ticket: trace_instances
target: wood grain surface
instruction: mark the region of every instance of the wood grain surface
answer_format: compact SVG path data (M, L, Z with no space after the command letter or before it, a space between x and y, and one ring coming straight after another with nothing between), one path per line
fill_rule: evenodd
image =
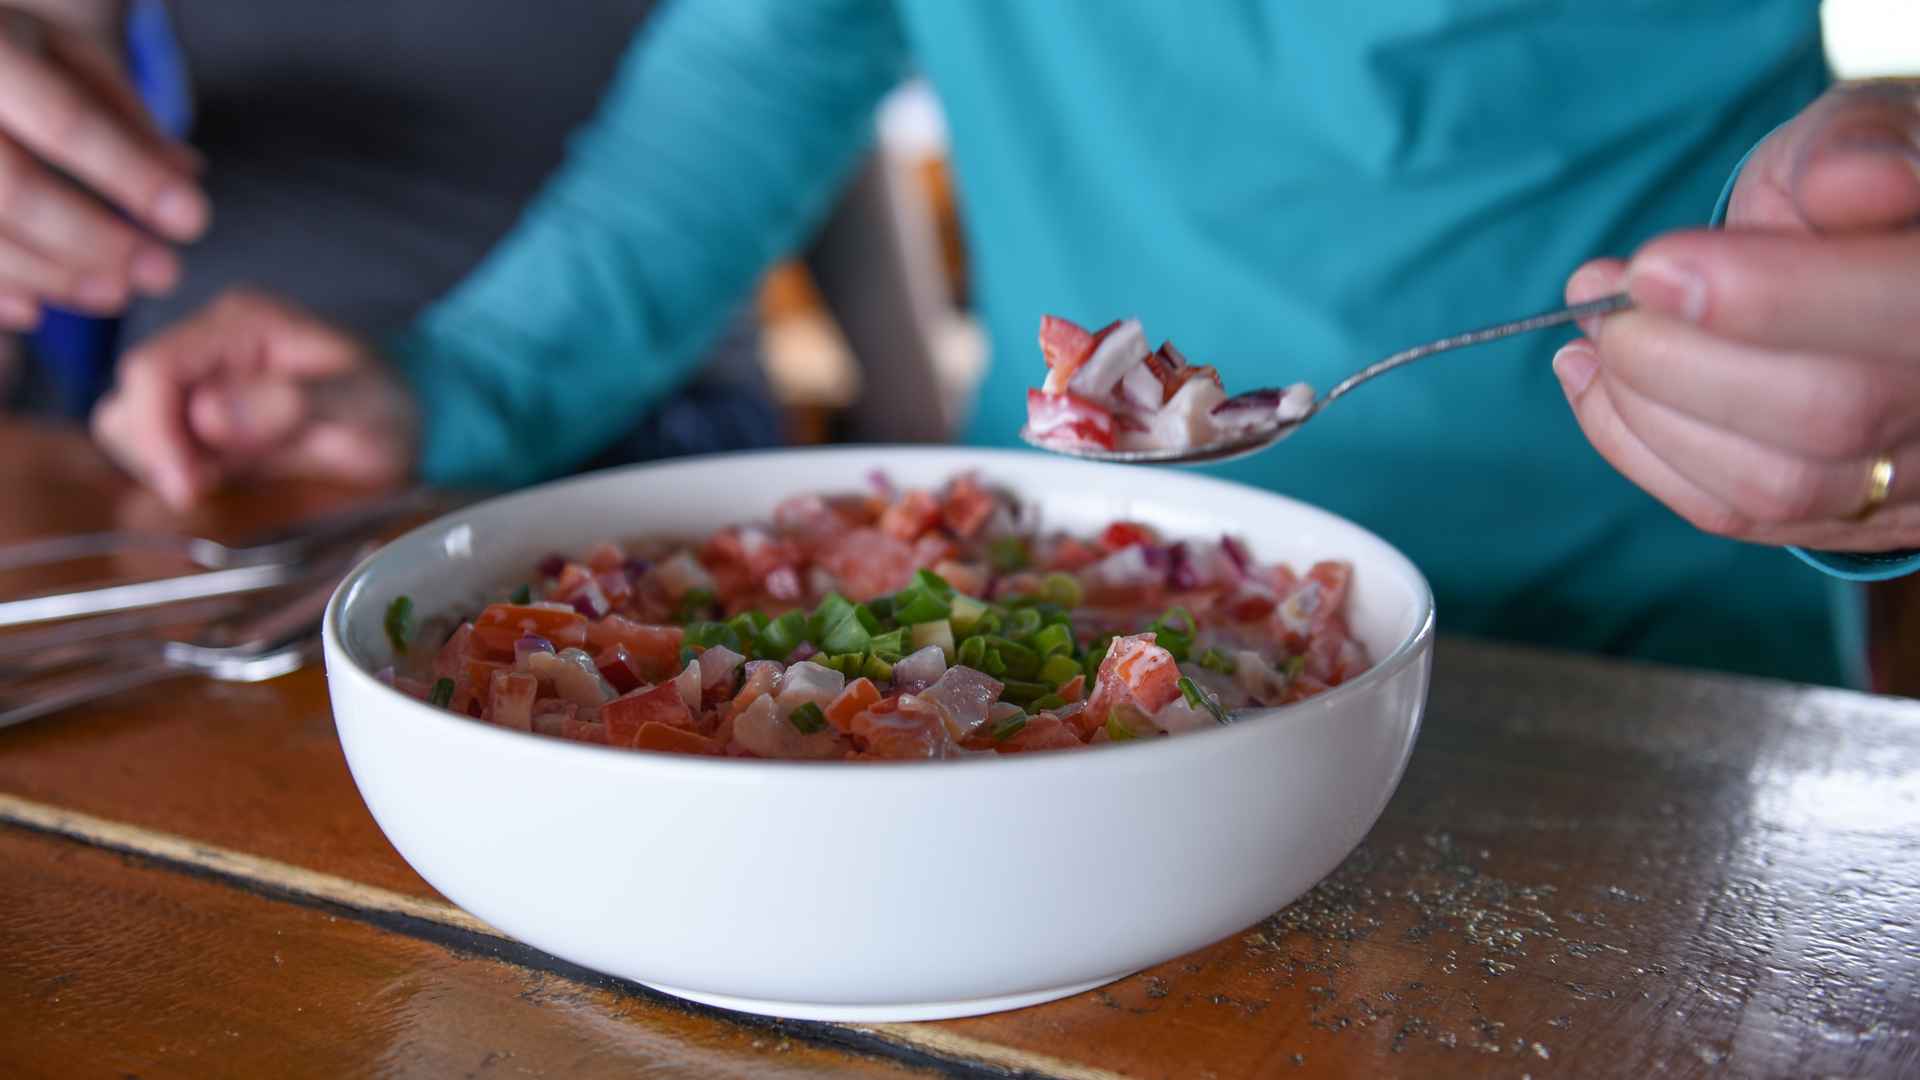
M687 1006L510 943L446 904L396 856L363 808L342 760L318 671L244 688L184 682L0 733L0 899L6 910L33 910L0 930L0 1000L27 999L25 1013L0 1016L0 1075L390 1075L584 1071L583 1060L712 1075L930 1067L961 1073L1110 1077L1375 1076L1895 1076L1920 1074L1920 702L1448 639L1440 644L1429 714L1402 786L1359 850L1306 897L1238 936L1085 995L1013 1013L931 1024L852 1026L768 1022ZM271 1059L246 1039L222 1043L222 1030L268 1032L308 1000L325 1004L333 1036L286 1035L302 1054ZM207 512L206 530L248 528L311 505L289 486ZM257 962L260 943L283 933L341 961L267 969ZM111 474L75 480L103 493L60 523L78 529L115 512ZM414 1026L394 1057L392 1024L354 1003L404 999ZM469 1051L491 1038L514 1055L477 1066ZM0 538L23 532L18 507L0 514ZM46 988L64 976L90 988L56 996ZM194 946L160 963L174 936Z

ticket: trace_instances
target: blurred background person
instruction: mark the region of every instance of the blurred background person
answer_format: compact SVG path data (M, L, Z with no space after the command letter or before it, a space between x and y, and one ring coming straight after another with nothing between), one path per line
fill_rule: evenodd
M8 336L0 395L11 411L84 420L112 379L115 357L242 283L284 296L353 333L378 336L403 325L480 262L564 155L568 134L589 116L654 0L585 0L534 6L513 0L351 0L321 5L202 0L166 6L153 0L19 0L0 11L0 318ZM704 361L679 387L596 449L598 464L780 443L782 425L763 372L753 311L744 307L708 347Z

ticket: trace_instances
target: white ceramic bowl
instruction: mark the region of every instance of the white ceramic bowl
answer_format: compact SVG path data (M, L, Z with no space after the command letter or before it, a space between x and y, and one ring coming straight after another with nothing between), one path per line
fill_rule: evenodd
M1434 623L1431 591L1416 567L1386 543L1344 519L1279 496L1189 473L1091 464L1038 454L941 448L847 448L691 459L576 478L466 508L389 544L350 575L330 604L323 633L331 697L344 752L366 804L401 855L452 902L520 940L581 965L711 1005L794 1018L872 1021L956 1017L1037 1003L1096 986L1239 932L1293 900L1334 867L1371 827L1401 777L1426 699ZM373 677L389 660L381 620L391 599L408 593L422 614L468 607L481 589L522 579L544 553L651 533L694 534L767 515L785 495L857 488L878 462L902 485L933 485L967 468L1041 506L1045 523L1090 531L1118 518L1146 521L1172 536L1241 533L1263 560L1349 559L1354 565L1349 621L1377 661L1362 677L1298 705L1246 716L1234 725L1145 743L947 763L857 764L728 760L617 751L493 727L416 703Z

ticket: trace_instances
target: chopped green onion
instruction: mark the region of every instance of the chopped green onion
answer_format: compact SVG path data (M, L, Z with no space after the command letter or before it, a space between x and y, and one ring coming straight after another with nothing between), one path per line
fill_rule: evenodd
M988 649L985 654L984 660L980 668L984 672L997 678L1008 675L1008 666L1003 656L998 650Z
M710 613L716 601L716 596L711 590L703 588L689 589L681 598L676 609L675 621L684 624L706 616Z
M1056 654L1046 658L1039 671L1039 680L1051 687L1059 687L1083 675L1080 663L1068 655Z
M1004 625L1004 619L1001 611L996 609L990 609L977 620L970 634L975 635L990 635L1000 633Z
M1006 623L1005 636L1016 641L1024 641L1038 632L1042 626L1042 615L1032 608L1020 608L1010 613Z
M442 677L435 682L429 697L429 703L435 706L444 707L449 705L455 689L454 679Z
M891 615L896 624L908 625L948 618L951 613L951 602L955 595L953 588L943 579L927 570L915 571L912 583L892 596Z
M983 670L986 655L987 639L983 636L974 636L961 642L957 651L957 664L977 670Z
M1237 672L1237 663L1230 657L1216 648L1210 647L1201 654L1197 662L1202 667L1222 674L1231 675Z
M1119 711L1115 710L1109 714L1104 727L1111 741L1126 741L1136 738L1135 733L1120 720Z
M965 637L972 633L979 621L988 611L987 605L981 601L962 595L956 595L950 603L950 622L953 630L958 637Z
M1007 719L996 725L992 732L992 738L995 743L1003 742L1023 729L1028 724L1028 717L1024 714L1018 714Z
M894 604L892 596L882 596L869 601L867 606L882 623L892 620Z
M1039 674L1041 659L1037 652L1015 641L1002 637L986 636L988 660L998 656L1002 662L1006 673L1017 679L1032 679ZM998 676L1001 672L989 669L989 673Z
M1068 704L1058 693L1050 693L1042 696L1031 703L1029 707L1036 712L1063 708Z
M890 663L903 658L907 650L907 630L903 626L884 634L872 636L868 644L869 653Z
M951 663L956 656L956 645L950 624L946 619L917 624L909 628L911 637L911 646L914 651L930 646L939 646L946 662Z
M861 675L866 661L866 656L862 651L831 655L823 654L810 658L815 662L839 672L849 678L856 678Z
M810 620L804 612L790 611L767 623L760 631L754 643L756 651L761 658L782 661L798 647L808 633Z
M385 614L384 627L395 654L403 655L407 653L412 633L413 604L409 596L402 595L395 598L390 604Z
M796 707L788 716L789 723L803 734L813 734L823 729L826 724L824 713L818 705L812 702L806 702Z
M867 606L855 604L836 594L830 594L816 610L815 617L817 642L823 650L838 653L859 651L868 648L872 635L879 629L879 620Z
M1078 607L1083 599L1083 591L1078 579L1069 574L1061 572L1051 572L1043 579L1042 594L1046 599L1065 608L1070 609Z
M1302 673L1306 660L1305 655L1297 655L1288 659L1283 669L1285 674L1289 679L1296 678Z
M1185 700L1191 707L1208 712L1218 724L1225 725L1230 722L1229 718L1212 696L1200 690L1190 677L1182 676L1177 684Z
M1016 705L1027 705L1052 692L1053 687L1043 683L1009 679L1003 685L1001 699Z
M682 668L687 664L697 660L697 652L691 645L683 644L679 652L679 662Z
M868 655L865 661L863 672L864 676L876 682L886 682L892 679L893 664L876 655Z
M1064 657L1070 659L1074 644L1074 639L1070 627L1057 623L1044 626L1028 641L1032 647L1044 657Z
M990 543L988 555L990 565L996 573L1009 573L1023 569L1030 563L1030 557L1025 540L1017 536L998 537Z
M686 645L703 649L722 646L739 653L742 649L742 638L735 624L709 621L689 623L683 633L683 641Z
M510 603L523 606L530 604L532 600L532 593L530 585L522 584L511 594Z
M1173 655L1177 661L1186 661L1190 652L1195 628L1193 617L1185 608L1176 606L1170 609L1147 628L1155 634L1155 643Z

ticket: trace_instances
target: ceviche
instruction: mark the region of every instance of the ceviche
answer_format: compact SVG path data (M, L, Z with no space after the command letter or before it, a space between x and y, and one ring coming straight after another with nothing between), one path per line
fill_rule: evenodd
M1260 390L1229 398L1214 367L1193 365L1168 341L1152 351L1138 319L1119 320L1093 333L1068 320L1049 315L1042 319L1039 342L1048 370L1043 387L1028 390L1028 433L1038 444L1059 449L1128 450L1183 450L1215 443L1253 429L1304 417L1313 405L1314 393L1309 385L1299 382L1282 391Z
M1344 624L1349 565L1329 560L1305 569L1259 563L1238 538L1170 539L1139 523L1116 521L1094 537L1042 530L1023 506L969 474L933 490L898 490L876 475L866 494L790 498L767 521L729 527L703 538L653 539L549 556L521 583L470 615L416 627L410 599L395 599L386 626L397 660L382 676L406 693L482 722L613 747L710 755L794 759L936 759L1060 749L1169 735L1229 722L1234 711L1306 699L1367 669L1369 657Z

